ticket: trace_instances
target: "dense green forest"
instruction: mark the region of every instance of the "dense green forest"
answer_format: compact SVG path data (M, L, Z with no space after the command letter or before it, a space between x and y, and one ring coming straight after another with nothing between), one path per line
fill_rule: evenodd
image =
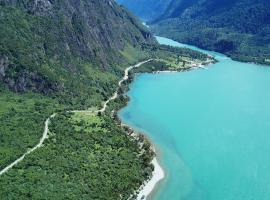
M122 199L128 199L133 192L135 188L139 188L143 181L151 175L152 169L149 163L152 159L152 155L149 143L145 142L142 148L139 149L138 142L127 135L122 128L116 126L114 121L109 117L102 117L80 114L59 114L52 122L50 126L50 136L43 147L28 156L26 160L17 166L8 173L0 177L1 190L0 195L0 199ZM137 139L143 142L143 136Z
M105 114L89 115L89 112L78 114L72 114L66 111L100 108L103 101L112 95L117 88L117 82L123 75L124 69L130 65L149 58L160 59L155 63L143 67L142 71L153 70L159 70L161 66L172 67L181 67L180 62L182 58L188 59L193 62L203 62L207 60L208 56L186 49L181 49L158 45L154 38L144 26L113 1L107 0L94 1L70 0L65 1L57 0L53 1L45 0L36 1L32 0L0 0L0 7L0 155L0 171L5 167L38 143L42 135L45 121L52 113L57 113L56 117L51 120L49 137L41 148L26 156L24 160L5 174L0 176L0 199L117 199L121 198L126 199L136 191L143 181L150 177L152 169L150 162L153 157L153 153L148 142L141 136L135 139L127 135L131 130L119 126L117 120L111 118L111 111L118 109L126 103L127 99L123 92L117 100L109 105L109 109ZM124 88L119 89L121 93L128 89L128 80Z
M27 148L34 146L40 138L43 131L45 119L60 108L61 110L61 106L55 100L36 94L30 93L20 94L16 94L1 87L0 90L0 118L1 122L0 129L1 127L0 154L0 170L6 166L19 157L22 153L27 151Z

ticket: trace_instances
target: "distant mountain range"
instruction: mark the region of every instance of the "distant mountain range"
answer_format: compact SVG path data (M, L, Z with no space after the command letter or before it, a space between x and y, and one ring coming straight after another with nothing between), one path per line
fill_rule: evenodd
M144 21L150 21L157 18L163 13L164 13L167 7L172 0L117 0L118 3L122 5L128 9L137 16L138 16Z
M171 0L169 3L165 1L162 14L158 9L148 22L151 26L152 31L156 34L168 37L181 42L196 45L200 47L224 53L235 59L266 64L270 64L269 60L270 56L270 0L181 0ZM140 0L143 2L141 6L137 2L132 8L130 4L125 4L131 10L135 10L143 5L147 6L148 0ZM144 16L148 13L144 13L140 16Z

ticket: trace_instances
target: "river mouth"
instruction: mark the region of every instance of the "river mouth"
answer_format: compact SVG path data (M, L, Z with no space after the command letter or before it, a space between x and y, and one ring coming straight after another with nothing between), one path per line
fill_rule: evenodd
M270 167L270 159L268 155L270 151L270 93L268 89L270 82L270 69L259 65L237 62L221 54L200 50L215 57L219 62L213 65L209 66L209 70L195 70L184 73L154 74L142 74L135 79L128 94L131 100L127 106L118 113L123 122L137 129L145 130L146 134L159 148L161 154L160 161L166 171L166 178L150 198L154 200L174 199L193 200L215 200L219 199L234 200L252 200L256 199L265 200L270 199L270 176L268 172ZM164 38L158 38L160 43L176 46L184 45Z

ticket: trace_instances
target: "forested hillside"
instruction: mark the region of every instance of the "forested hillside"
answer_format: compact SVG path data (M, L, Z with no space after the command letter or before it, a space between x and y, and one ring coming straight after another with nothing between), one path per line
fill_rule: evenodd
M83 116L66 115L65 110L85 109L89 108L96 109L116 90L117 82L122 75L125 67L147 56L140 50L142 43L155 43L151 34L123 9L113 1L107 0L92 1L76 0L37 0L0 0L0 7L0 153L0 171L38 143L42 135L45 121L52 113L58 113L57 117L50 125L50 139L39 149L28 156L17 166L0 177L0 199L110 199L127 198L151 175L151 167L150 163L152 156L149 148L144 150L133 140L112 120L105 116Z
M0 0L0 157L0 171L38 144L43 132L45 120L54 113L57 113L49 125L49 137L42 146L24 157L20 163L5 173L0 175L0 199L128 199L151 175L153 167L150 163L153 157L153 153L148 142L141 136L135 138L128 135L132 130L121 127L111 114L126 103L127 99L123 94L113 104L109 105L110 110L103 113L95 113L107 99L118 89L118 81L123 75L124 69L130 65L149 58L158 58L163 59L157 64L160 68L171 67L184 68L186 61L181 60L182 56L190 62L206 62L209 58L205 55L188 50L181 50L158 45L148 30L143 26L124 9L111 0ZM73 110L88 110L73 114ZM155 66L151 66L151 70L155 70Z
M123 52L139 47L140 43L153 41L153 39L148 31L143 27L123 9L118 6L114 1L105 0L97 1L78 1L74 0L64 1L33 0L23 1L17 1L1 0L1 16L0 22L1 28L0 32L1 72L0 80L11 89L18 92L32 91L66 97L67 96L72 97L69 102L77 106L82 95L86 97L94 92L99 99L95 102L100 102L106 93L111 92L112 87L107 87L106 82L114 81L121 70L119 66L125 62L125 60ZM105 79L101 79L98 76L100 72L108 73ZM80 90L76 89L78 84L80 84ZM76 76L80 76L80 81ZM94 98L90 104L94 103ZM101 86L96 88L97 84ZM70 91L72 95L68 94Z
M178 41L195 45L227 54L236 59L241 60L269 64L270 52L270 1L266 0L223 0L219 1L213 0L195 0L191 1L187 0L173 0L165 12L157 19L152 22L152 29L154 33L174 39Z

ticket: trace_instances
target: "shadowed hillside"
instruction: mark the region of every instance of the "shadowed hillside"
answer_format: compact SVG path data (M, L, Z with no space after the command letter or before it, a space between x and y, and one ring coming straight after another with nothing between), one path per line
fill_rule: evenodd
M269 64L270 52L270 3L268 0L178 0L156 1L138 0L140 1L124 0L119 0L120 3L124 5L141 18L146 20L155 34L171 38L180 42L191 44L207 49L214 50L228 55L235 59L245 61L265 64Z
M270 2L266 0L261 0L257 1L251 0L228 0L230 1L200 0L189 1L183 0L175 0L170 4L165 12L157 19L153 21L152 30L157 34L172 38L178 41L195 45L227 54L235 59L260 63L269 64L270 52L270 31Z

